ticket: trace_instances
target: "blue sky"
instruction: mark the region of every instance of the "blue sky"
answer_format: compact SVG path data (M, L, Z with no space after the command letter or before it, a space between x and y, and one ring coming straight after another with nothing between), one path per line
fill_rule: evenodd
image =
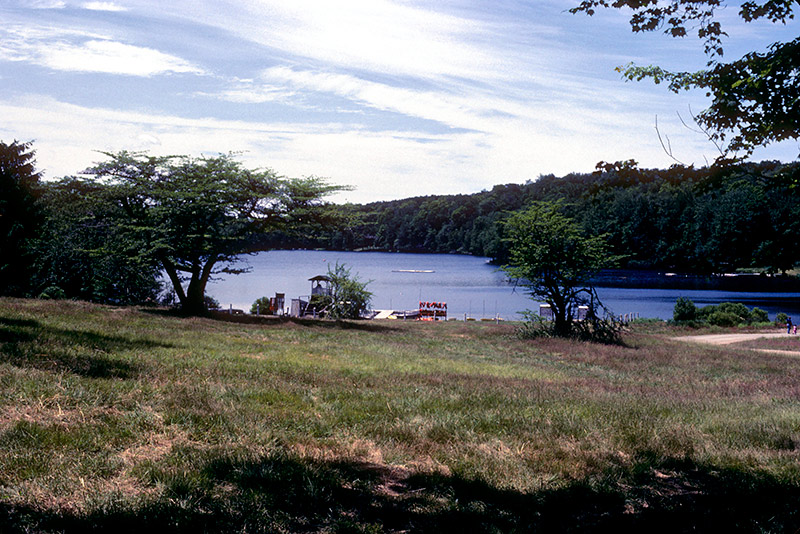
M566 12L578 0L442 0L435 2L387 0L173 0L157 2L149 0L0 0L0 140L35 140L38 165L49 179L75 174L104 157L97 151L144 150L154 154L210 154L235 151L249 167L269 167L286 176L321 176L333 183L355 187L333 200L363 202L432 194L473 193L502 183L521 182L543 175L593 171L596 162L635 159L646 167L664 167L674 163L662 150L654 125L668 138L677 159L700 166L717 155L712 144L680 123L708 103L702 93L673 94L648 82L625 83L613 69L630 61L684 70L701 68L707 62L697 39L673 39L661 34L631 34L625 12L609 11L590 17ZM798 21L782 26L739 23L733 6L720 15L731 37L725 41L727 58L798 35ZM753 158L792 160L798 155L797 141L761 149Z

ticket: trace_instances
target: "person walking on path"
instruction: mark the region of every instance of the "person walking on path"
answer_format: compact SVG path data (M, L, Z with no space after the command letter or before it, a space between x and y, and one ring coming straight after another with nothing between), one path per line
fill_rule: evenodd
M789 318L788 316L786 325L787 327L787 334L791 334L792 326L792 320L790 316Z

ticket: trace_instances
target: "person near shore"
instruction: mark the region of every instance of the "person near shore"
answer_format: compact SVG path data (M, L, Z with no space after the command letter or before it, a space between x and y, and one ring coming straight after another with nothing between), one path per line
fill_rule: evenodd
M791 317L789 317L788 316L786 325L787 327L787 334L791 334L792 327L793 325Z

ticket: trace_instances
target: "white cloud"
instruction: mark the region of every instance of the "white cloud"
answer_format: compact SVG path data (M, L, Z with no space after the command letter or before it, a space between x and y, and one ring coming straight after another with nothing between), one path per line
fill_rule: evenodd
M392 129L372 132L361 125L249 122L244 120L192 119L167 114L155 115L70 105L41 96L0 103L0 138L34 139L39 165L52 178L76 173L104 157L94 151L150 150L155 154L187 154L243 152L243 161L251 167L271 167L288 176L327 175L333 183L354 185L357 189L336 198L359 202L421 195L479 191L498 183L521 182L544 173L564 174L575 171L590 172L597 161L635 158L646 166L666 166L671 163L659 147L650 119L642 116L643 124L630 124L621 129L610 122L604 131L599 123L584 131L582 115L561 117L566 124L579 131L578 135L567 130L552 131L535 124L519 120L508 124L506 131L430 133ZM706 148L695 138L680 133L673 138L673 145L694 156Z
M631 127L631 120L645 122L649 128L652 123L652 109L656 101L668 108L681 98L668 93L656 98L636 87L606 82L590 81L562 76L557 84L558 90L535 84L522 89L472 88L463 84L445 85L429 90L394 86L365 80L349 75L296 70L283 67L266 69L260 77L265 89L255 83L240 82L237 89L221 93L219 97L237 101L246 101L241 95L248 95L248 102L260 102L259 97L263 92L274 94L277 86L284 88L285 93L310 106L321 95L332 95L349 100L354 105L396 113L412 118L433 121L449 128L490 134L490 139L504 138L508 132L560 132L572 136L584 135L602 137Z
M17 5L19 8L36 9L62 9L79 5L81 8L89 10L118 12L119 11L127 11L127 8L111 1L86 1L79 4L72 2L69 4L63 0L4 0Z
M190 73L199 74L203 73L202 69L188 62L176 57L153 49L104 40L91 40L80 44L58 43L38 50L39 60L43 65L57 70L107 73L140 76L148 76L167 73Z
M168 114L149 115L106 108L92 108L60 102L50 97L32 95L9 101L0 100L0 114L4 119L0 126L0 138L34 139L39 164L50 178L76 173L102 157L95 151L140 150L153 150L161 154L183 153L192 154L215 152L246 151L246 157L253 161L266 157L265 148L273 151L288 139L298 135L313 135L317 132L335 130L337 126L300 124L268 124L234 120L190 119ZM322 174L319 169L305 171L306 174ZM263 160L254 165L267 165Z
M387 75L407 75L427 78L456 77L490 79L507 76L510 69L507 61L492 50L490 44L494 38L496 29L477 20L410 4L388 0L344 0L337 2L321 0L220 0L202 10L189 9L191 1L181 0L174 10L181 16L235 33L239 37L296 57L346 68L377 72Z
M93 1L91 2L86 2L81 5L82 9L101 11L118 12L127 11L127 8L119 5L112 2Z
M279 41L282 46L299 55L310 56L330 63L390 73L461 74L488 67L490 61L486 54L478 49L464 45L460 37L467 33L477 33L480 29L460 18L383 0L358 1L352 0L334 4L312 0L300 0L292 3L264 2L272 9L280 9L287 24L280 24L267 39L268 43Z
M31 0L25 7L36 9L62 9L66 7L66 2L59 0Z
M2 40L17 48L22 48L26 42L31 50L40 44L37 44L44 41L50 42L58 40L75 39L112 39L108 34L95 31L75 28L59 27L50 25L34 24L29 25L15 24L1 29Z
M251 82L235 82L233 87L224 90L216 94L200 92L196 95L218 98L229 102L249 104L258 104L270 102L285 102L295 93L287 90L285 88L267 85L255 85Z
M200 74L205 73L201 68L180 58L149 48L121 43L94 32L43 26L33 27L24 27L19 26L0 30L0 59L29 62L56 70L67 71L105 73L139 76L150 76L169 73L189 73Z

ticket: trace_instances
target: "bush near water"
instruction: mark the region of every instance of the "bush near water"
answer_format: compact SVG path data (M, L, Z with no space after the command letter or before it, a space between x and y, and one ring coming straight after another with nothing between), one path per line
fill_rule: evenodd
M724 302L718 305L710 305L699 308L689 298L679 297L676 302L673 314L673 321L680 324L697 325L706 324L716 326L729 327L743 325L749 325L769 323L769 318L766 311L757 307L750 309L745 305L740 303Z

